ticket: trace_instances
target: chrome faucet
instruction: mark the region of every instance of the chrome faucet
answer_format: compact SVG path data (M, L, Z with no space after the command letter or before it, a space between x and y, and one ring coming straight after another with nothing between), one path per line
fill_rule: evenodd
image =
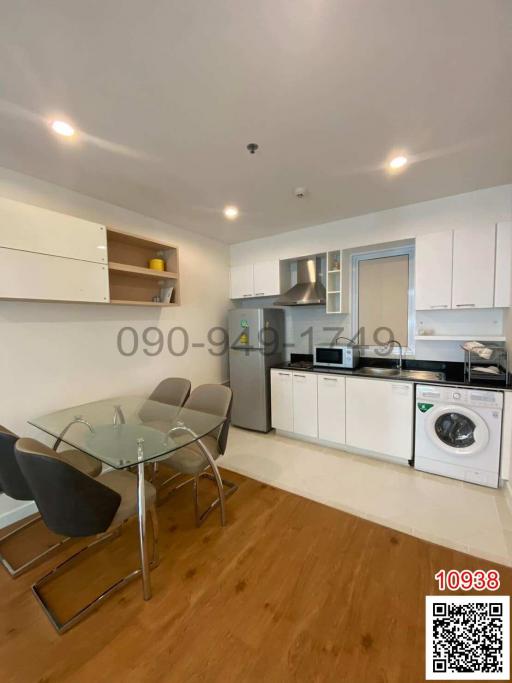
M399 348L399 358L397 362L397 367L400 371L402 370L403 360L403 348L401 344L397 340L393 339L392 339L388 342L388 346L389 348L392 344L396 344Z

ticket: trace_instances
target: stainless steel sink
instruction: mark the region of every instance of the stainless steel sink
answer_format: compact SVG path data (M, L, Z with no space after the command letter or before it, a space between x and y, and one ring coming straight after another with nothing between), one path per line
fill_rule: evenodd
M399 376L405 379L410 379L416 381L443 381L445 377L444 373L440 372L429 371L423 370L402 370Z
M441 381L445 379L444 374L440 372L421 370L412 370L404 369L400 370L397 368L367 366L359 369L357 374L379 377L394 377L398 379L407 379L415 381Z
M401 374L399 369L395 368L383 368L379 367L367 366L358 370L358 374L362 374L374 376L383 376L390 377L397 376Z

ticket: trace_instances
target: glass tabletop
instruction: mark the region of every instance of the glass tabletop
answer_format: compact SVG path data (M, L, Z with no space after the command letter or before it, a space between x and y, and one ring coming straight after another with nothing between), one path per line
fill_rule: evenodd
M29 420L30 424L116 469L122 469L138 463L157 459L189 444L217 429L225 421L225 417L210 414L134 396L124 396L94 402L72 407Z

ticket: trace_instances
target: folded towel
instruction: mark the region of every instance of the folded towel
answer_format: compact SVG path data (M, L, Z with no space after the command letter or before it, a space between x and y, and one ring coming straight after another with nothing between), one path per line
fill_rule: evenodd
M476 341L468 341L463 344L463 348L469 352L476 352L478 348L482 348L485 346L481 343Z
M463 348L467 351L475 354L485 360L489 360L493 354L493 350L485 346L481 343L476 341L471 341L463 344Z
M491 374L501 374L502 371L496 366L475 366L472 368L472 372L484 373Z

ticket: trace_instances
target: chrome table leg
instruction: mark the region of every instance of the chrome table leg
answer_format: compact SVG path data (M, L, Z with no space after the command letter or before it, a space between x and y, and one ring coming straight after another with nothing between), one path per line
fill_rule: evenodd
M138 450L137 479L138 501L138 517L139 535L140 557L144 600L148 600L152 598L147 542L146 513L145 486L145 470L143 458L143 439L137 440Z

